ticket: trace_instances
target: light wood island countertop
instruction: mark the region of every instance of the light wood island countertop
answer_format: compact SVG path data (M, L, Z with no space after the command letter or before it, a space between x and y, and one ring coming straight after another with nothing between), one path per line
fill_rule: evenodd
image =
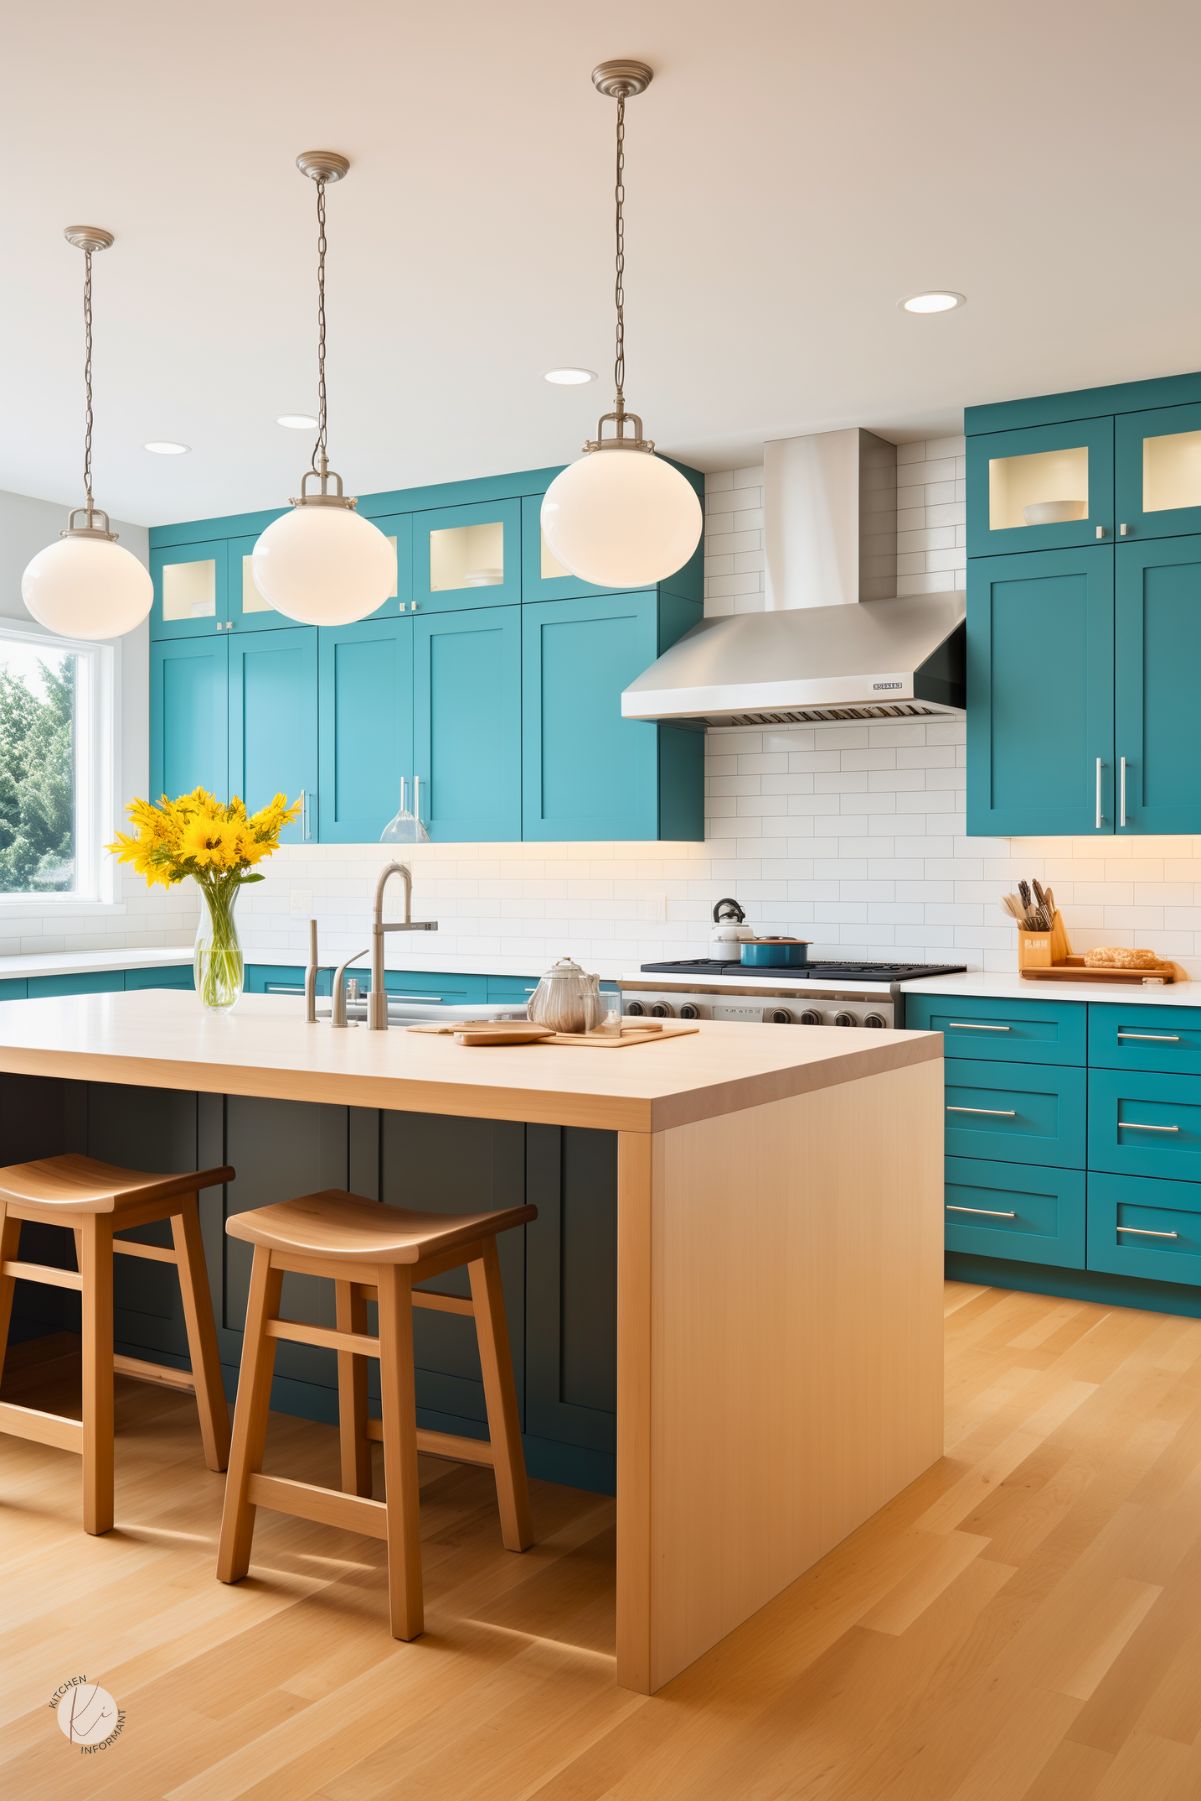
M705 1021L695 1033L622 1049L546 1045L468 1048L446 1038L391 1027L387 1032L306 1024L299 1001L291 997L246 995L230 1013L213 1013L186 991L141 991L0 1002L0 1072L124 1084L635 1132L656 1132L937 1059L942 1049L939 1034L857 1028L813 1030Z

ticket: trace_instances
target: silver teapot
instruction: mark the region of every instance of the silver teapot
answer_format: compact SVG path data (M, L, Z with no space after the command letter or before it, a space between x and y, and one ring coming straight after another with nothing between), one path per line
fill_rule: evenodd
M571 958L561 958L543 977L529 1000L528 1015L532 1021L558 1032L577 1034L597 1029L604 1017L604 1005L600 992L599 976L587 973Z

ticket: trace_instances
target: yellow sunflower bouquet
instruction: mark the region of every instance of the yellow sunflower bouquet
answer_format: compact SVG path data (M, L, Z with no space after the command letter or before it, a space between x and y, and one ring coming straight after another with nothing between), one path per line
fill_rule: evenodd
M171 800L165 794L157 804L136 797L127 809L132 832L119 834L108 848L122 863L130 864L151 885L170 887L189 877L196 881L204 901L194 955L196 989L207 1006L230 1007L243 991L244 963L234 918L234 905L242 886L265 879L254 867L277 849L282 829L299 815L300 806L280 794L252 815L237 795L225 804L201 788Z

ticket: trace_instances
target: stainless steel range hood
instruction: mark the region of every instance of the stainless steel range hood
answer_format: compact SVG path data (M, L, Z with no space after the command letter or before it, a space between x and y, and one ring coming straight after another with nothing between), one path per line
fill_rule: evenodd
M639 719L693 721L715 726L914 718L963 712L965 597L957 591L899 597L896 593L896 447L865 431L853 429L768 443L765 452L766 605L763 611L709 619L689 631L622 693L622 716Z

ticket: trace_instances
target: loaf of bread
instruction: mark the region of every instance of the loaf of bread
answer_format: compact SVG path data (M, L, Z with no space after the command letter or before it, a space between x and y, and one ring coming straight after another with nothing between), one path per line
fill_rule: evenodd
M1155 952L1145 949L1131 949L1123 947L1097 947L1084 953L1084 965L1091 968L1152 969L1159 965L1160 960Z

